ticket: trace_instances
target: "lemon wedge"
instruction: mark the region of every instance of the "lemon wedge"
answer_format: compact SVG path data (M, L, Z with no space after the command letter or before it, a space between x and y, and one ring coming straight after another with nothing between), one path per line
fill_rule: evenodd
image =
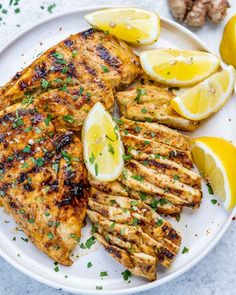
M85 164L90 174L96 179L102 181L110 181L114 180L119 177L121 173L124 166L123 156L124 152L123 146L117 126L115 122L113 121L111 116L100 102L97 102L90 111L87 116L83 126L82 133L83 150L84 154Z
M224 31L220 45L220 53L222 58L225 63L233 65L235 68L236 66L236 54L235 56L236 48L236 13L228 22L225 27Z
M198 83L209 76L217 70L220 64L219 58L211 54L205 52L197 51L186 50L170 49L154 49L145 51L140 54L140 58L141 64L145 72L158 82L169 85L174 86L181 87L185 87L194 85Z
M98 10L85 16L85 18L89 22L91 26L102 30L115 36L125 41L133 44L146 45L151 44L158 40L160 33L160 19L158 15L152 12L136 8L115 8L111 9Z
M236 147L229 142L221 138L213 137L200 137L192 140L191 147L192 152L194 161L200 171L210 184L213 190L214 194L220 197L223 201L224 207L227 209L232 209L236 204L236 183L235 178L236 156Z
M207 79L195 86L185 91L180 94L171 101L171 107L177 112L184 117L191 120L201 120L209 116L223 107L223 106L230 97L233 91L235 82L235 71L232 66L228 66L225 70L216 73Z

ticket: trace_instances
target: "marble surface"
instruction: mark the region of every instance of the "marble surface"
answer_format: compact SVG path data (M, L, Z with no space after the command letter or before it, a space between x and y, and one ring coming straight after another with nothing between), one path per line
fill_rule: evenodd
M235 222L233 222L230 228L219 243L206 258L195 267L185 274L173 281L157 288L140 294L152 295L156 294L161 295L185 295L236 295L236 248L235 244L236 238L236 233ZM18 6L14 6L14 0L12 6L9 6L10 0L0 0L0 7L7 10L7 14L0 13L0 49L9 41L26 28L36 23L41 20L57 13L72 10L79 7L93 5L124 5L137 6L153 10L163 15L172 18L168 9L167 0L98 0L100 1L88 0L20 0ZM56 290L41 284L29 278L15 269L0 257L0 295L19 295L23 294L40 295L52 295L59 294L63 295L70 294L60 290ZM208 24L203 28L193 31L204 40L213 51L218 52L218 47L224 25L224 23L217 26ZM227 19L232 15L236 13L236 1L232 0ZM20 7L20 12L14 10ZM50 14L50 6L52 8Z

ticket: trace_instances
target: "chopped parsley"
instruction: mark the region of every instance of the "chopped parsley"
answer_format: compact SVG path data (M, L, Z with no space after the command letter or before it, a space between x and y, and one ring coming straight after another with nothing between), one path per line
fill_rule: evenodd
M123 159L124 161L128 161L128 160L132 159L133 156L131 155L123 155Z
M145 192L140 192L139 196L142 201L145 201L147 198L147 196Z
M115 153L115 151L113 146L109 143L108 146L108 152L112 154L113 156Z
M144 177L139 175L135 175L135 174L130 177L138 181L142 182L144 179Z
M103 271L101 272L100 273L100 277L104 277L108 276L108 275L107 271Z
M138 126L135 126L134 129L134 131L138 133L139 132L143 129L142 128Z
M180 179L179 175L174 175L173 179L175 180L179 180Z
M136 103L140 103L141 99L142 94L143 95L146 95L147 93L148 92L144 89L142 89L138 88L137 90L137 94L135 100L136 101L138 102Z
M76 121L75 120L72 115L67 115L63 117L63 119L64 121L69 123L72 124Z
M156 226L159 227L163 225L163 220L162 219L158 219L156 223Z
M95 163L95 174L97 177L98 173L98 165L99 164Z
M110 226L111 229L114 229L116 223L114 222L112 222Z
M101 66L104 73L108 73L109 71L108 67L104 65L102 66Z
M54 269L55 272L59 272L59 267L57 265Z
M210 184L211 183L207 183L208 191L209 194L213 195L214 193L212 188Z
M95 161L95 157L93 153L92 153L89 159L89 160L92 165Z
M49 5L47 9L47 10L50 14L54 11L53 10L56 6L56 4L54 3L50 5Z
M44 89L49 87L49 83L46 79L42 79L41 84L42 88L44 88Z
M87 268L91 268L93 266L91 262L88 262L87 264Z
M213 205L217 204L217 200L216 199L212 199L211 202Z
M76 57L78 53L78 50L73 50L72 53L72 58Z
M139 220L135 217L134 217L131 224L133 225L131 226L137 226L139 224Z
M141 112L144 114L146 114L148 110L144 107L141 109Z
M49 126L50 121L51 123L52 118L51 114L47 114L47 118L44 119L45 125L48 126Z
M86 248L88 249L92 248L90 247L95 244L95 237L93 236L89 238L85 243Z
M33 222L34 224L34 220L35 219L32 218L28 219L28 222L32 224Z
M189 251L190 250L186 247L184 247L182 251L182 254L188 253Z
M102 290L102 286L96 286L96 290Z
M28 145L24 147L23 152L26 153L30 153L31 149L32 148Z
M51 241L54 237L54 236L50 231L47 235L47 236Z
M126 269L126 270L121 273L123 277L124 280L127 281L129 280L130 277L131 279L132 275L130 271Z

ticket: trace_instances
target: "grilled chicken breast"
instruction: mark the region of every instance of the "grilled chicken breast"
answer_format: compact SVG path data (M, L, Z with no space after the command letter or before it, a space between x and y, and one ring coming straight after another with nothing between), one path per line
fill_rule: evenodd
M114 105L113 90L128 86L131 83L140 75L142 71L137 57L126 43L114 37L93 29L90 29L81 33L71 36L48 50L34 61L30 66L15 75L12 80L0 89L1 103L1 108L8 106L28 98L30 93L30 98L35 100L39 109L48 113L54 118L56 118L56 124L63 129L69 127L74 130L79 130L87 113L90 109L97 101L101 101L108 110Z
M181 240L180 236L172 227L169 223L162 218L156 212L139 200L117 195L110 195L94 188L91 189L88 205L90 209L86 211L89 217L95 226L97 239L102 243L105 248L117 261L121 263L134 274L145 278L151 281L156 279L156 266L159 263L168 268L178 252Z
M49 118L37 112L32 105L26 107L21 104L15 104L0 113L0 192L3 205L38 248L60 264L71 265L70 253L77 244L86 213L87 198L86 183L86 171L83 163L81 143L77 136L69 132L60 133L56 131Z
M120 108L121 114L128 119L139 121L147 121L156 122L175 128L182 130L189 131L196 129L198 125L198 122L187 120L189 119L184 118L174 111L170 106L170 102L174 95L171 91L159 86L142 84L138 83L132 87L127 90L116 93L115 97L117 101Z

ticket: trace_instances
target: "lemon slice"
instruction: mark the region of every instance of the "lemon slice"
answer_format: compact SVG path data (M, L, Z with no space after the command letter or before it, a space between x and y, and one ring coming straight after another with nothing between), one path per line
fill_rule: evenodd
M82 133L82 137L84 157L86 166L88 170L93 176L96 179L102 181L110 181L114 180L119 177L121 173L124 166L123 156L124 150L122 142L116 125L113 121L111 116L105 109L103 105L99 102L97 102L90 111L84 123Z
M170 49L155 49L151 50L145 51L140 54L140 58L141 64L146 73L152 77L152 78L161 83L173 86L182 87L195 85L213 73L218 69L220 63L219 59L215 56L206 52L186 50Z
M214 194L220 197L223 201L224 206L227 210L233 208L236 204L236 183L235 178L236 156L236 147L229 142L223 139L215 137L201 137L193 140L191 146L194 161L202 174L207 180L210 184L213 190Z
M223 106L230 97L233 91L235 82L235 71L232 66L228 66L225 70L216 73L204 81L193 87L183 92L178 96L174 98L171 102L171 107L177 112L184 117L191 120L201 120L209 116L223 107Z
M160 33L160 20L158 15L152 12L136 8L115 8L109 9L99 10L89 14L84 17L89 22L91 26L102 30L115 36L125 41L130 43L144 45L151 44L158 40Z

